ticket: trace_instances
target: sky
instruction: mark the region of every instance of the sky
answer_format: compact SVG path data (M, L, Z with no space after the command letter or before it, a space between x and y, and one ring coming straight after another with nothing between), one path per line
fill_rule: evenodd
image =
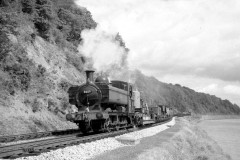
M119 32L130 51L128 57L128 63L131 68L136 68L140 70L146 75L155 77L160 81L168 83L179 84L193 89L198 92L202 92L217 96L223 99L227 99L240 106L240 10L240 0L110 0L76 0L77 4L87 8L91 13L94 20L99 24L97 29L105 33L115 33Z

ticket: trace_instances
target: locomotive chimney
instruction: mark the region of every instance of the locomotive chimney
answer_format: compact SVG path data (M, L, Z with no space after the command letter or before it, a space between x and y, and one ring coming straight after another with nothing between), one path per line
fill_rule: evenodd
M88 83L89 82L93 83L94 79L93 81L93 73L96 71L92 70L87 70L85 71L86 73L86 82Z

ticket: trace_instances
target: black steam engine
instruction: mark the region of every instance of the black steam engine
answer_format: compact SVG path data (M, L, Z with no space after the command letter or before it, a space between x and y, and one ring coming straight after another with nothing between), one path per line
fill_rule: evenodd
M82 132L87 132L91 130L96 132L97 131L104 131L117 130L121 128L126 128L135 124L139 124L139 122L136 122L136 117L134 111L135 110L134 105L133 90L132 85L126 82L120 81L112 81L110 82L108 78L101 76L97 77L94 82L93 77L94 71L88 70L86 72L87 78L86 83L79 86L70 87L68 91L69 95L69 102L74 105L78 108L78 112L69 114L66 116L67 120L71 121L77 124Z

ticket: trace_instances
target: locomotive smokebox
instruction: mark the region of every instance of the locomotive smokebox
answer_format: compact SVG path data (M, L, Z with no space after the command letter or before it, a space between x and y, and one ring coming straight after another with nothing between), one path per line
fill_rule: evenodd
M89 82L93 83L94 79L93 81L93 73L96 71L92 70L87 70L85 71L86 73L86 82L89 83Z

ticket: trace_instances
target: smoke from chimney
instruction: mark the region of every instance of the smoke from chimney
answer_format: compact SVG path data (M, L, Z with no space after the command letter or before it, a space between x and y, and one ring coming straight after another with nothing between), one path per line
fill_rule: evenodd
M124 47L120 46L119 42L115 40L117 33L110 34L100 30L100 29L96 28L95 30L86 30L82 31L83 44L79 46L79 52L86 56L87 57L92 58L93 63L93 67L99 72L104 71L109 68L113 65L120 67L121 67L126 64L127 57L127 53Z
M79 52L88 58L86 66L90 68L94 68L94 70L98 73L100 73L108 76L112 79L116 79L121 80L128 82L133 82L131 72L129 71L128 64L128 58L129 50L126 48L121 36L117 33L108 33L103 31L99 28L97 27L96 29L88 30L84 30L81 35L83 39L83 44L78 47ZM88 69L87 67L86 70Z

